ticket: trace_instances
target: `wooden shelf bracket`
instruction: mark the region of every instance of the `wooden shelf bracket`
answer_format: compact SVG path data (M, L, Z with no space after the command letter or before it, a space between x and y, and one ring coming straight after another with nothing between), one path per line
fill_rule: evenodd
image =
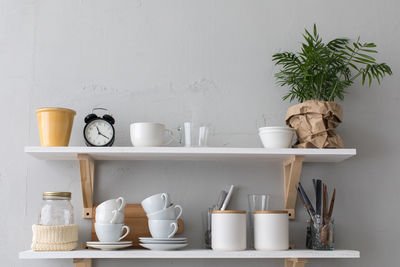
M285 267L304 267L308 260L303 258L288 258L290 259L285 259Z
M92 218L93 199L94 185L94 161L89 155L85 154L78 154L79 165L80 167L81 184L82 188L83 210L83 218Z
M92 267L92 259L73 259L73 263L75 264L75 267Z
M303 156L294 155L291 159L288 160L283 163L284 181L284 206L286 210L288 210L289 215L289 219L295 219L295 207L297 196L297 184L299 183L302 169L302 165L305 157Z

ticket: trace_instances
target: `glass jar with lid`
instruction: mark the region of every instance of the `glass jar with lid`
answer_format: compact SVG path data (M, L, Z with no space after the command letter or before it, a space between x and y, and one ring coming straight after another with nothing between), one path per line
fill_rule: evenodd
M39 225L69 225L74 224L74 220L73 207L70 201L71 199L71 192L43 192L43 201L41 207L39 218Z

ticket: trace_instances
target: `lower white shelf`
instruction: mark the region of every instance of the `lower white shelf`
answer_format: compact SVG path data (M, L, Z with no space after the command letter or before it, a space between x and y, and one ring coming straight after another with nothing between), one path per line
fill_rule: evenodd
M47 252L38 252L30 250L21 252L19 254L19 259L63 259L86 258L97 259L95 258L121 259L125 258L148 259L163 259L167 258L174 259L195 259L212 258L217 259L230 258L234 259L245 258L274 258L278 259L291 258L360 258L360 252L353 250L339 250L327 251L305 250L270 251L257 251L253 250L239 251L216 251L203 249L195 250L158 251L142 250L137 249L131 250L104 251L98 250L84 249L86 250L63 251Z

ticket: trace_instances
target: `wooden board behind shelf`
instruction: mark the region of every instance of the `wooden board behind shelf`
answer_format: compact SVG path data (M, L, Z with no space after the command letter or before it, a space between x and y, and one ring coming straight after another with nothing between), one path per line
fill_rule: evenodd
M130 232L127 237L122 240L125 241L133 241L133 247L140 248L139 243L138 237L151 237L147 222L148 220L145 212L140 204L127 204L125 208L125 217L124 224L130 227ZM93 209L92 229L91 238L92 241L98 241L95 231L94 225L95 221L95 211L97 205ZM178 223L178 229L177 234L182 233L184 228L183 220L179 218Z

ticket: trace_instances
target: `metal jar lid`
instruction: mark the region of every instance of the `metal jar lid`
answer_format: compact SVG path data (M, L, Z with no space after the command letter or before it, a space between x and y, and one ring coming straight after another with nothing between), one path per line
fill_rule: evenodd
M43 198L71 198L71 192L43 192Z

